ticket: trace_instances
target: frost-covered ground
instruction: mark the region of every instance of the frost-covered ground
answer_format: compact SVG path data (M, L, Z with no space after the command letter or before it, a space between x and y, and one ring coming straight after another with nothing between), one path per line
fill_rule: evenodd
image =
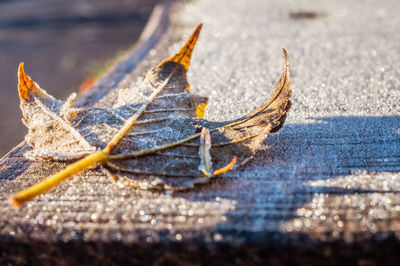
M399 220L381 220L400 216L400 197L386 192L400 192L400 55L398 17L399 1L378 2L374 1L219 1L203 0L187 6L181 16L188 33L198 22L203 22L204 26L193 61L190 79L194 91L210 97L210 104L206 118L216 119L237 117L263 102L270 92L272 84L278 77L281 70L281 47L285 48L291 57L293 104L283 131L267 139L264 152L258 156L255 162L242 171L232 187L244 198L254 197L236 205L238 216L242 207L245 213L252 213L256 217L248 226L255 230L276 230L275 226L269 226L270 216L277 216L284 220L280 225L280 230L287 231L299 230L304 231L362 232L390 231L397 227ZM284 219L286 212L293 212L296 218Z

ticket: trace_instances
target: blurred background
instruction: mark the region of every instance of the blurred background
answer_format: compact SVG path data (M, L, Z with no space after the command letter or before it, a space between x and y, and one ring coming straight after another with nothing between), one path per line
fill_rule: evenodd
M17 87L17 67L20 61L25 61L25 71L46 91L57 98L64 99L72 92L88 87L131 48L139 37L156 3L163 0L16 0L0 0L0 133L0 157L7 153L10 149L23 140L27 131L21 120Z

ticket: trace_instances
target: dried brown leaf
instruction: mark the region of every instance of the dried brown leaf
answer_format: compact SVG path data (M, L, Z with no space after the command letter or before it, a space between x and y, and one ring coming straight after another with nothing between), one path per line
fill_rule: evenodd
M217 123L202 119L208 101L206 97L197 96L190 93L186 73L189 67L191 55L201 29L201 24L178 53L147 72L143 80L134 87L120 90L117 99L112 108L99 108L75 109L70 107L73 97L64 102L55 100L44 91L25 74L21 64L19 71L19 89L23 119L29 130L25 140L33 147L35 156L57 159L74 159L93 153L69 167L83 170L89 166L80 161L90 161L94 165L101 163L105 170L118 177L121 181L143 189L160 189L175 190L192 188L195 184L208 182L213 176L230 170L236 161L236 157L242 162L250 157L269 133L278 131L284 123L290 105L291 85L288 54L283 50L284 58L283 73L276 83L270 100L264 105L256 109L248 115L234 121ZM51 178L59 180L71 176L70 172L57 174Z

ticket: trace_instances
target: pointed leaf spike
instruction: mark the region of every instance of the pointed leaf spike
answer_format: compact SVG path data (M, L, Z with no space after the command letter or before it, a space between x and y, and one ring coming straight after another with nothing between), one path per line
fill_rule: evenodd
M187 72L187 70L188 70L192 53L197 41L199 35L202 28L202 24L199 24L189 39L177 54L165 61L171 61L182 64Z
M282 47L284 61L283 64L283 73L285 73L287 77L288 80L290 80L290 70L289 72L290 66L290 62L289 57L287 51L283 48Z
M195 113L197 118L198 118L202 119L204 116L206 109L206 108L208 104L208 99L207 99L202 103L198 103L196 106Z

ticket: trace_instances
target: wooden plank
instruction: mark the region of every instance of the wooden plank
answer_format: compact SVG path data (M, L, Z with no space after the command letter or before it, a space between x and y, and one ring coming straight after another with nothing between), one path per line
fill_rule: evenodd
M267 137L264 147L246 167L230 172L211 183L190 191L171 194L135 190L117 186L106 176L95 170L86 171L33 201L17 212L8 205L8 198L11 194L40 180L64 167L64 163L27 161L22 155L29 148L23 143L0 161L0 262L73 263L134 263L155 264L188 262L238 264L308 264L398 264L400 221L400 146L398 93L389 87L382 88L381 97L368 107L362 93L376 96L375 86L388 83L386 76L382 75L371 81L368 74L373 75L371 68L355 70L345 63L359 64L366 60L369 67L374 65L374 58L367 58L346 49L344 43L358 44L367 37L380 42L385 36L350 23L355 16L343 16L343 22L337 20L338 8L334 2L320 7L327 15L312 23L290 19L288 5L278 5L269 0L269 7L246 5L237 0L228 11L224 1L217 5L215 1L199 0L192 4L174 5L170 25L153 52L123 79L127 82L111 85L99 102L87 95L89 103L107 107L115 97L113 91L133 81L149 66L165 57L169 49L192 30L202 12L208 10L204 28L194 55L189 77L194 91L199 94L211 96L209 118L237 116L264 99L262 95L277 76L280 59L279 48L284 45L292 59L294 103L285 126L281 133ZM360 17L373 14L374 5L364 6L358 1L342 3L344 13L357 5ZM398 57L397 48L387 39L387 45L377 50L385 60ZM233 21L227 28L224 12L237 12L244 21ZM328 42L337 43L339 54L328 60L326 54ZM319 26L321 22L336 34L321 34ZM389 1L383 10L390 13L397 4ZM304 42L304 36L296 32L318 33ZM257 57L266 40L270 40L268 49ZM393 65L386 63L382 65L391 76ZM272 11L288 15L286 19L274 16ZM283 37L281 31L289 28L294 28ZM261 23L255 32L251 23ZM370 22L387 23L390 18ZM261 25L271 25L263 32ZM354 37L343 38L350 32ZM363 49L372 53L366 44ZM307 49L313 49L312 57Z

